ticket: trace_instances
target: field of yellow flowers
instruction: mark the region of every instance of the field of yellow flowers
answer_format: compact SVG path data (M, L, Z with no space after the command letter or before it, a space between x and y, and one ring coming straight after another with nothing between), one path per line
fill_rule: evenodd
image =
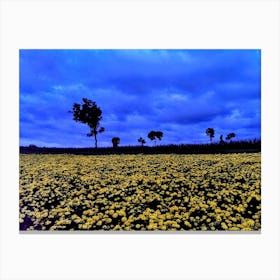
M210 231L219 231L230 230L234 231L261 230L261 156L259 152L254 154L194 155L94 155L89 156L77 155L20 155L19 214L20 230L89 230L132 231L136 230L147 231L187 231L191 230Z

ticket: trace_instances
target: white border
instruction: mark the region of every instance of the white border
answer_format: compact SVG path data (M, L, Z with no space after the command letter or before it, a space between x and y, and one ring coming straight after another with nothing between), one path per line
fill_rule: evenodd
M51 1L1 0L1 94L0 98L1 142L1 213L1 255L0 279L175 279L280 279L279 235L279 141L279 33L279 0L243 1L230 0L184 1ZM18 51L22 48L185 48L189 49L206 48L249 48L262 49L262 233L254 235L172 235L140 234L116 235L79 235L55 234L20 235L18 231L18 111Z

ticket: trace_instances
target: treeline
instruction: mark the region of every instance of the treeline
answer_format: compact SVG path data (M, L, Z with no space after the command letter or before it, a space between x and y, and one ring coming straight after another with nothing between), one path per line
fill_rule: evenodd
M218 143L206 144L191 144L169 145L160 145L152 147L146 146L126 146L114 147L88 148L58 148L38 147L34 145L31 145L27 147L20 147L20 154L70 154L93 155L123 154L191 154L215 154L219 153L223 154L230 153L252 153L261 152L261 140L252 140L250 141L239 141L224 143L222 144Z
M102 112L101 108L97 106L96 102L86 98L82 98L82 104L74 103L73 106L72 111L67 111L73 114L73 120L84 124L88 125L91 131L86 135L89 137L94 137L95 144L95 148L97 148L97 135L104 132L105 128L100 126L100 122L102 118ZM163 131L155 131L153 130L148 133L147 137L156 145L156 141L162 139L163 135ZM215 132L214 128L206 128L206 134L210 139L210 143L212 143L212 140L215 136ZM113 137L111 140L114 148L118 147L121 141L120 137ZM226 136L226 140L231 141L232 138L236 137L236 135L233 131ZM147 141L141 137L137 141L141 144L142 148ZM220 144L224 144L226 143L223 139L223 135L220 135ZM127 147L121 147L125 150ZM147 151L150 148L146 148ZM176 146L175 144L171 146Z

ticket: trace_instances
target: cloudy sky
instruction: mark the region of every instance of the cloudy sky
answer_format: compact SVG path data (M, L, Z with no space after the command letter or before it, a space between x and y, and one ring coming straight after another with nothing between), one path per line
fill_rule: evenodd
M120 137L122 145L138 145L137 139L141 137L146 139L147 145L153 145L146 135L152 130L160 130L164 134L161 144L202 143L210 142L204 131L209 127L215 128L215 136L213 141L219 141L219 136L223 133L224 139L229 132L236 132L236 140L260 138L261 106L261 54L259 50L20 50L20 146L34 145L49 147L94 147L94 138L85 136L89 131L87 125L74 122L71 112L74 103L81 103L84 97L95 101L104 114L100 124L105 128L105 132L98 135L98 147L112 146L111 137Z

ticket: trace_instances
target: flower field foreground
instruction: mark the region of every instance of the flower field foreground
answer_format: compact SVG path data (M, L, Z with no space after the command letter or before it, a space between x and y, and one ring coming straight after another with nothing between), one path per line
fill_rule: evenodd
M161 231L180 230L222 231L226 230L239 231L261 230L261 156L259 152L254 154L194 155L104 155L100 156L64 155L20 155L19 218L20 230L119 230L130 231L139 230L146 231L157 230Z

